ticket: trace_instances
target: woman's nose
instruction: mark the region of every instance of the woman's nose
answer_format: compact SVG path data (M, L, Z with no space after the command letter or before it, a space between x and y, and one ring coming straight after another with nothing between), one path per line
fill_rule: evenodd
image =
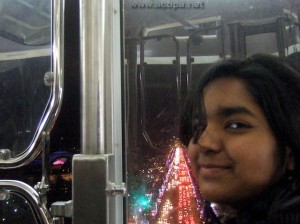
M216 130L207 126L205 130L202 132L198 138L197 143L200 147L200 149L204 151L205 152L211 151L213 152L217 152L221 150L222 146L222 142L220 133Z

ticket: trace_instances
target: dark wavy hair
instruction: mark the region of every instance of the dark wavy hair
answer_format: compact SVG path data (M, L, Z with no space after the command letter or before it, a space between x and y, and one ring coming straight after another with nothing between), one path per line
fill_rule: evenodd
M203 109L203 90L208 84L219 78L230 77L242 80L245 84L247 89L254 99L258 106L262 109L269 124L278 142L281 158L284 159L285 151L287 147L291 149L295 158L296 167L296 171L299 177L300 171L300 81L300 74L290 66L283 58L279 58L275 56L260 54L256 54L244 60L234 59L225 60L213 65L200 77L197 88L193 90L188 98L181 117L180 126L180 137L183 143L187 145L193 136L197 134L198 129L193 127L193 120L205 120Z

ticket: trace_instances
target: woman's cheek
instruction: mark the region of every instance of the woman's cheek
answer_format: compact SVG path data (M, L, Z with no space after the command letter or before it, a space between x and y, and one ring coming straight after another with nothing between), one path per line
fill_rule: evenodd
M194 176L196 177L197 175L197 171L196 167L197 167L198 154L198 150L190 144L188 150L188 156L190 160L191 164L192 171Z

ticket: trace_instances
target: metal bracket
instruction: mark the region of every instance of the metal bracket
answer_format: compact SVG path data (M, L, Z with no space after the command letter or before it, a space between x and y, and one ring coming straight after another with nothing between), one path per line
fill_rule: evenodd
M54 76L53 72L47 72L44 76L44 84L47 86L52 86L54 82Z
M72 217L73 207L73 201L71 200L67 201L62 201L54 202L51 206L51 207L50 211L53 217Z
M0 159L3 160L7 160L11 158L11 153L9 149L0 149Z
M50 189L50 185L49 184L45 184L45 182L38 182L34 187L34 188L42 198L46 196L46 194L49 190Z
M50 148L50 133L48 132L43 132L42 141L43 146L42 157L42 177L41 182L38 182L34 187L34 188L39 194L42 198L45 203L46 201L46 194L49 190L50 188L48 176L49 176L49 169L48 165Z
M117 185L114 183L109 182L107 186L106 191L107 195L111 197L116 197L114 196L119 195L126 196L127 190L125 184L126 183L122 183L122 185Z
M67 201L62 201L54 202L51 206L50 210L52 217L53 215L52 223L55 224L64 224L64 218L66 217L70 218L72 217L73 209L73 201L71 200Z
M0 201L5 201L9 199L10 197L10 191L8 190L2 189L4 190L0 190Z

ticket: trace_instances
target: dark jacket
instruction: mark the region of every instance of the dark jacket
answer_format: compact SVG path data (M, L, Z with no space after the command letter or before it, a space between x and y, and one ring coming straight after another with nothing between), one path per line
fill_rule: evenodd
M241 206L238 210L236 217L227 221L223 222L225 224L300 224L300 181L295 178L285 178L275 185L267 192L260 197L250 201ZM222 223L218 220L212 211L212 209L207 208L206 212L208 219L206 224L218 224Z

